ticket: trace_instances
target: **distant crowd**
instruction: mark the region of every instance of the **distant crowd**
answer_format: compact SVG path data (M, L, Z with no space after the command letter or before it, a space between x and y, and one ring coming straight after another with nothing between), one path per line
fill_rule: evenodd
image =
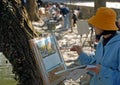
M67 5L63 3L51 2L47 2L44 4L41 0L37 0L39 10L39 14L42 19L43 17L42 15L46 15L44 17L46 17L50 19L51 18L55 20L59 23L60 23L60 27L58 27L64 31L71 29L71 27L75 26L76 22L78 19L78 18L82 18L82 13L79 7L76 8L71 10ZM72 21L72 26L71 24Z

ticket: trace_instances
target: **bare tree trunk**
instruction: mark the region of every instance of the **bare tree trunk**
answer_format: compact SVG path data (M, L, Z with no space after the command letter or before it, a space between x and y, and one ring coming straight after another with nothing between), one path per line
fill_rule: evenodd
M38 10L38 6L36 0L26 0L27 2L26 3L26 7L31 21L38 21L39 19Z
M100 7L106 7L106 0L94 0L95 5L94 9L96 13L96 10Z
M14 72L16 76L15 78L18 82L18 84L16 85L43 85L43 83L42 79L40 75L40 72L34 58L34 56L32 52L29 44L29 40L33 38L33 34L35 37L36 35L33 31L30 26L33 26L29 24L30 21L28 19L27 13L23 6L21 4L20 0L0 0L0 52L4 52L3 53L8 60L9 60L13 67L13 72Z

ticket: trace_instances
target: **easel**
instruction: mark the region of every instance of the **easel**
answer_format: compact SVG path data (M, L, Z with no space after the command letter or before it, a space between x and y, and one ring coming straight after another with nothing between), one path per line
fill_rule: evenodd
M80 36L81 46L84 47L86 42L87 42L88 38L89 39L91 40L88 42L91 48L92 48L93 37L94 33L93 28L88 25L87 20L78 20L77 23L77 29L78 33L81 37ZM82 37L85 33L86 35L85 39L86 40L82 41ZM89 38L89 36L90 36L90 37ZM92 51L92 50L91 49L91 51Z
M49 22L49 24L48 24L48 29L50 31L51 35L53 35L53 37L54 37L55 41L57 41L55 36L56 21L51 21L51 22ZM60 50L57 42L55 42L57 46L57 50ZM65 62L64 62L64 67L65 69L68 69L66 68ZM61 55L61 51L60 54L61 56L64 57ZM63 59L63 58L62 58ZM64 60L63 61L64 61Z
M44 85L56 85L63 81L66 78L63 76L59 75L55 75L55 72L57 72L61 70L65 70L66 68L66 66L63 58L59 50L59 47L57 41L55 37L54 28L55 30L54 26L55 28L55 23L54 21L50 21L49 23L48 21L48 29L47 33L48 32L47 34L51 34L50 35L43 37L45 36L43 36L39 38L35 38L31 40L30 39L31 48L32 48L35 55L36 62L38 65L40 69L39 69L41 74L40 74L42 77ZM41 53L44 51L43 47L46 47L46 44L44 46L44 40L46 41L47 39L47 43L48 41L50 45L51 44L50 46L52 46L52 54L50 50L50 54L48 50L47 52L47 56L44 57L44 53ZM48 43L47 45L48 47ZM46 53L46 50L45 51Z

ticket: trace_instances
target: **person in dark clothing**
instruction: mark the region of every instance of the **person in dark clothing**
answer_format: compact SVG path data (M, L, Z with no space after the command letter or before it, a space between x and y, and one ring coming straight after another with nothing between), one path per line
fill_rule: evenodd
M75 25L77 21L77 16L73 13L72 15L73 23L72 23L75 28Z
M71 24L70 19L70 9L63 4L61 4L60 7L60 14L62 14L64 19L63 30L64 31L71 29L71 25L70 22Z
M41 0L37 0L38 8L39 8L43 5L43 1Z
M64 16L69 13L69 10L65 7L61 8L60 9L60 13L64 15L62 16Z

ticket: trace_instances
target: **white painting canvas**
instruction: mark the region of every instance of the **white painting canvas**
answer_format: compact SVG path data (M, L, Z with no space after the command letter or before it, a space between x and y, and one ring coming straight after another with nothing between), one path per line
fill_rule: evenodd
M77 28L78 34L83 35L84 34L88 34L90 26L89 28L89 26L87 20L78 20L77 23Z
M53 36L52 35L47 37L46 37L36 40L35 42L38 49L38 51L40 54L43 60L46 71L48 72L54 69L62 64L63 64L63 62L61 58L60 54L57 48L56 42Z

